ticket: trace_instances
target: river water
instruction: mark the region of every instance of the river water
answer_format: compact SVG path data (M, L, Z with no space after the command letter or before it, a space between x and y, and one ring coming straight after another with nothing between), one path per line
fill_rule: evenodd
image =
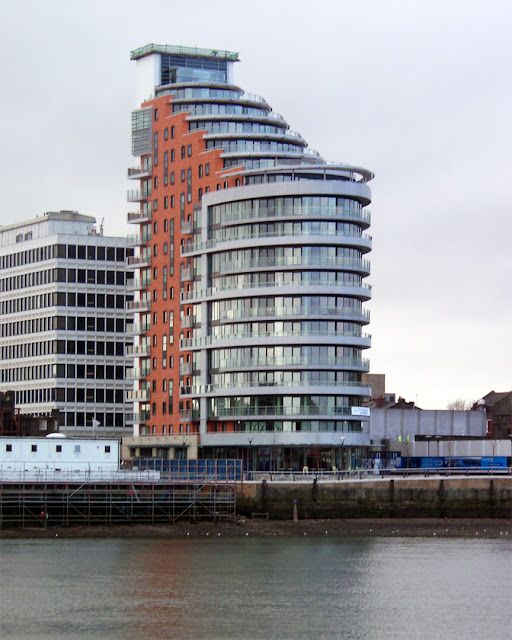
M176 540L102 539L0 540L0 638L10 639L71 639L288 640L470 640L474 639L511 640L511 546L507 540L428 539L424 538L308 538L246 539L213 538Z

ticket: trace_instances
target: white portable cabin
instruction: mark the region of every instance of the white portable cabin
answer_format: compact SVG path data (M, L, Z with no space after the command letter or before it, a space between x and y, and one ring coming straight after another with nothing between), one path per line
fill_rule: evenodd
M0 437L0 477L10 476L21 473L38 474L49 472L66 475L77 473L83 474L89 472L111 474L119 469L120 441L117 439L93 439L67 438L59 434L51 434L45 438L37 437Z

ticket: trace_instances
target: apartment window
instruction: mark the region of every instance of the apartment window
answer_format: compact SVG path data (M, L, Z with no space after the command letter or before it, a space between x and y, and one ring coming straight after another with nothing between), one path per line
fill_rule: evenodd
M187 155L188 157L192 157L192 146L190 143L187 147Z
M202 178L203 176L203 166L204 165L200 164L198 170L198 174L199 178Z
M167 141L169 136L169 133L168 128L165 128L164 131L164 140Z
M62 451L62 445L56 445L56 451L57 453L61 453Z
M206 163L205 166L205 175L208 176L210 175L210 163Z
M175 207L175 196L173 195L171 195L170 200L170 207L173 208Z
M157 121L158 119L158 108L155 108L154 111L154 121Z
M164 210L167 209L168 209L168 196L165 196L164 199Z
M5 452L12 452L12 444L6 444L5 450L7 451Z
M110 445L105 445L105 453L109 453L111 452L111 448Z
M167 232L168 230L168 221L166 218L164 221L164 232Z
M171 149L170 157L170 161L173 162L175 161L175 149Z
M180 175L180 180L181 182L185 182L186 177L185 179L186 174L184 169L182 169Z
M171 172L169 176L170 184L173 185L175 184L175 173L173 172Z
M31 451L33 452L37 452L37 445L33 445L35 444L31 445Z
M154 181L153 188L156 189L158 188L158 177L156 176L154 176L153 183Z
M186 155L186 152L185 147L183 144L181 147L181 159L185 159Z

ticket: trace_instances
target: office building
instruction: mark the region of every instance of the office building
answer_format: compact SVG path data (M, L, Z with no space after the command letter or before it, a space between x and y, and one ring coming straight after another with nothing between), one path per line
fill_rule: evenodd
M126 441L133 456L162 458L187 455L187 447L199 445L198 456L210 458L242 458L251 469L343 468L357 465L368 441L368 410L360 405L369 392L360 377L370 367L363 355L371 340L364 331L370 317L363 304L370 298L369 264L365 256L371 249L368 181L373 177L370 170L326 161L259 96L249 94L233 84L233 67L239 56L232 52L151 44L131 52L136 65L138 107L132 114L132 152L141 161L128 175L141 184L128 193L128 200L139 205L127 218L139 228L129 241L136 249L137 272L131 286L134 292L135 360L131 374L135 381L134 437Z
M126 294L127 262L134 249L127 247L126 238L105 237L96 227L94 218L69 211L47 213L28 221L0 227L0 392L14 392L15 407L22 414L49 416L61 432L70 435L123 436L132 429L127 426L126 415L132 411L127 396L132 384L126 381L127 351L132 343L132 337L128 332L126 307L133 297Z

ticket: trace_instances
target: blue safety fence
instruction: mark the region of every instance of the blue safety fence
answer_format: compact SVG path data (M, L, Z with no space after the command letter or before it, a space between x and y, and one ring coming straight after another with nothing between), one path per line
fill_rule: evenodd
M397 468L426 469L506 469L508 464L507 457L478 456L466 457L418 457L414 456L410 457L402 456L398 461Z

